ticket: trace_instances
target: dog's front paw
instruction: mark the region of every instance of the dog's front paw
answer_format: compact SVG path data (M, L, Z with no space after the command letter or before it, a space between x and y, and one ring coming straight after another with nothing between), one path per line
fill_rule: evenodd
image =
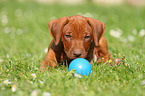
M123 62L123 59L118 58L116 59L115 60L116 65L118 65Z

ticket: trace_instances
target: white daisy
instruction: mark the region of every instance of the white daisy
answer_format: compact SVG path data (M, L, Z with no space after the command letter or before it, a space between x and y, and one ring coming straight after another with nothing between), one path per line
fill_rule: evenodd
M38 96L38 91L37 90L33 90L31 94L31 96Z
M48 92L43 92L42 96L50 96L52 95Z
M141 29L139 33L139 36L142 37L145 35L145 29Z
M116 30L112 30L114 29L110 30L110 33L109 31L110 35L116 38L120 38L122 34L122 30L117 28Z
M111 59L107 62L112 63L112 60Z
M17 88L16 89L16 85L12 85L12 92L15 92Z
M8 79L3 82L7 85L12 83L10 82L9 82L9 79Z
M0 62L3 62L5 60L1 59L0 58Z
M8 34L9 32L10 34L10 28L9 27L5 27L4 30L4 32Z
M6 15L2 15L2 20L1 18L2 25L7 25L8 23L8 16Z
M141 83L141 85L145 85L145 81L144 79Z
M33 78L34 81L36 77L36 74L32 73L34 74L31 74L31 75Z
M75 73L74 76L80 78L82 78L82 76L78 74Z

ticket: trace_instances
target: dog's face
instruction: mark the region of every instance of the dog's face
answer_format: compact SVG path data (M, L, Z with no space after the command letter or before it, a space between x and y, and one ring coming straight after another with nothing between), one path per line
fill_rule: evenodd
M52 20L49 24L49 30L53 38L56 45L61 41L62 43L63 41L64 50L66 54L69 59L81 58L85 58L87 55L88 54L91 43L95 43L96 46L98 46L98 44L99 40L104 33L105 27L104 23L101 22L92 18L88 18L81 16L76 15L76 16L69 17L65 17L54 20Z
M84 20L77 20L74 18L68 22L64 27L63 29L62 40L64 46L64 50L67 55L67 57L71 58L69 59L74 59L79 57L80 58L85 58L87 54L90 47L90 43L91 44L93 40L93 36L91 27L84 18Z

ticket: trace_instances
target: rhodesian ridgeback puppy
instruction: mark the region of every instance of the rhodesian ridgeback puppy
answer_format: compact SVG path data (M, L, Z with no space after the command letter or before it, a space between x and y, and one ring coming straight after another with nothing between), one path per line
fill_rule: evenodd
M64 17L57 19L53 20L48 23L49 31L53 39L49 46L48 51L41 64L41 70L43 71L49 66L53 67L54 68L61 62L65 61L69 62L76 58L84 58L90 61L91 61L93 58L95 62L99 63L102 62L97 59L101 58L104 63L111 59L114 63L115 60L117 64L120 63L119 59L114 60L111 55L108 51L107 42L103 35L104 35L106 27L104 23L95 19L88 17L84 17L79 15L75 15L75 16L68 17ZM109 64L113 65L112 62Z

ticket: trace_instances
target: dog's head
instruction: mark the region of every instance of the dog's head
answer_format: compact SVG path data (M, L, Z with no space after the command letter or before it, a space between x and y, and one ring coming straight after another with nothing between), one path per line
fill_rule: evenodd
M95 43L95 46L99 46L99 41L100 39L103 35L105 31L105 27L106 28L104 23L97 20L89 17L85 17L77 15L69 17L64 17L57 19L53 20L48 23L49 31L51 34L55 43L56 46L60 41L63 42L64 48L64 50L68 58L72 59L79 58L85 58L87 56L91 43Z

